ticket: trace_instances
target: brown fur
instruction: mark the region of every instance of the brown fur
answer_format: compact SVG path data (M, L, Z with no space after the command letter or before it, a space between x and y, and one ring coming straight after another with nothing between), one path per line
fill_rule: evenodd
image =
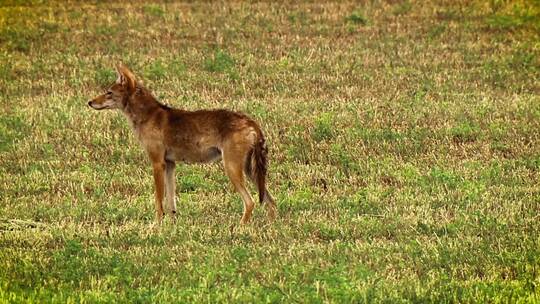
M163 200L167 202L169 211L174 218L176 212L174 172L175 163L179 161L187 163L203 163L222 159L225 171L237 192L241 195L244 205L244 210L241 223L246 223L250 220L254 204L244 184L244 173L255 183L258 189L260 202L267 202L269 218L274 218L276 210L275 202L266 189L265 182L267 171L267 151L263 134L257 123L243 114L226 110L209 110L189 111L174 109L159 103L150 91L139 85L131 71L122 65L117 67L118 79L106 93L95 98L88 103L93 109L120 109L128 119L136 136L146 151L152 163L155 186L155 207L157 220L161 221L164 215Z

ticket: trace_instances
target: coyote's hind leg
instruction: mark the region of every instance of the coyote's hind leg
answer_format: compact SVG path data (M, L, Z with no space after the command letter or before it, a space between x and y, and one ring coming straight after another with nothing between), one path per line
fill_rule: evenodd
M243 201L244 206L243 215L241 219L241 224L245 224L249 222L254 208L254 203L245 186L244 177L244 166L247 153L247 149L240 149L240 147L230 148L231 149L224 148L223 153L223 162L225 170L235 189L240 195Z

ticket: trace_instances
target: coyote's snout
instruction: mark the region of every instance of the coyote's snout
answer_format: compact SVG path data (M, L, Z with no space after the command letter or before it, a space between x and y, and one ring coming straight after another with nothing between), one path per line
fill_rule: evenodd
M250 220L254 204L252 199L245 186L244 175L257 185L260 203L266 202L269 217L274 219L276 212L276 204L265 186L267 170L267 151L263 134L258 124L246 115L226 110L210 110L188 111L171 108L162 104L145 88L140 85L131 71L120 64L117 68L118 80L108 88L105 94L100 95L88 102L89 106L97 110L108 109L120 109L131 123L133 130L152 162L155 185L155 207L157 220L161 221L164 215L163 200L166 201L168 211L174 217L176 212L174 171L176 162L201 163L222 159L225 171L244 203L244 211L240 223L245 223Z

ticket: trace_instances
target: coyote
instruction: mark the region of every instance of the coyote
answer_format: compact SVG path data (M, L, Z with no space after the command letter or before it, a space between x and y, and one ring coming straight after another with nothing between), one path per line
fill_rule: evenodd
M164 216L163 200L165 199L168 211L172 217L176 217L174 164L179 161L187 163L204 163L222 159L225 172L243 201L243 213L240 223L244 224L250 221L254 203L244 184L244 174L257 186L260 204L266 202L268 217L274 219L277 211L275 202L266 188L267 160L267 150L264 137L260 127L255 121L243 114L222 109L218 110L208 110L188 111L169 107L161 103L145 88L137 81L133 73L121 63L116 68L118 78L104 93L87 102L89 106L96 110L109 109L120 109L129 121L136 136L146 151L152 164L155 187L155 203L156 221L161 222Z

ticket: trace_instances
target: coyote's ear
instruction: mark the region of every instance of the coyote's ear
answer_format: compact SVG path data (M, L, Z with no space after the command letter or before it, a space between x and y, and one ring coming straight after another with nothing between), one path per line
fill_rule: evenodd
M136 81L135 77L131 71L128 68L121 64L116 65L116 69L118 77L116 81L116 83L120 84L128 89L128 91L132 91L135 90L136 85Z

